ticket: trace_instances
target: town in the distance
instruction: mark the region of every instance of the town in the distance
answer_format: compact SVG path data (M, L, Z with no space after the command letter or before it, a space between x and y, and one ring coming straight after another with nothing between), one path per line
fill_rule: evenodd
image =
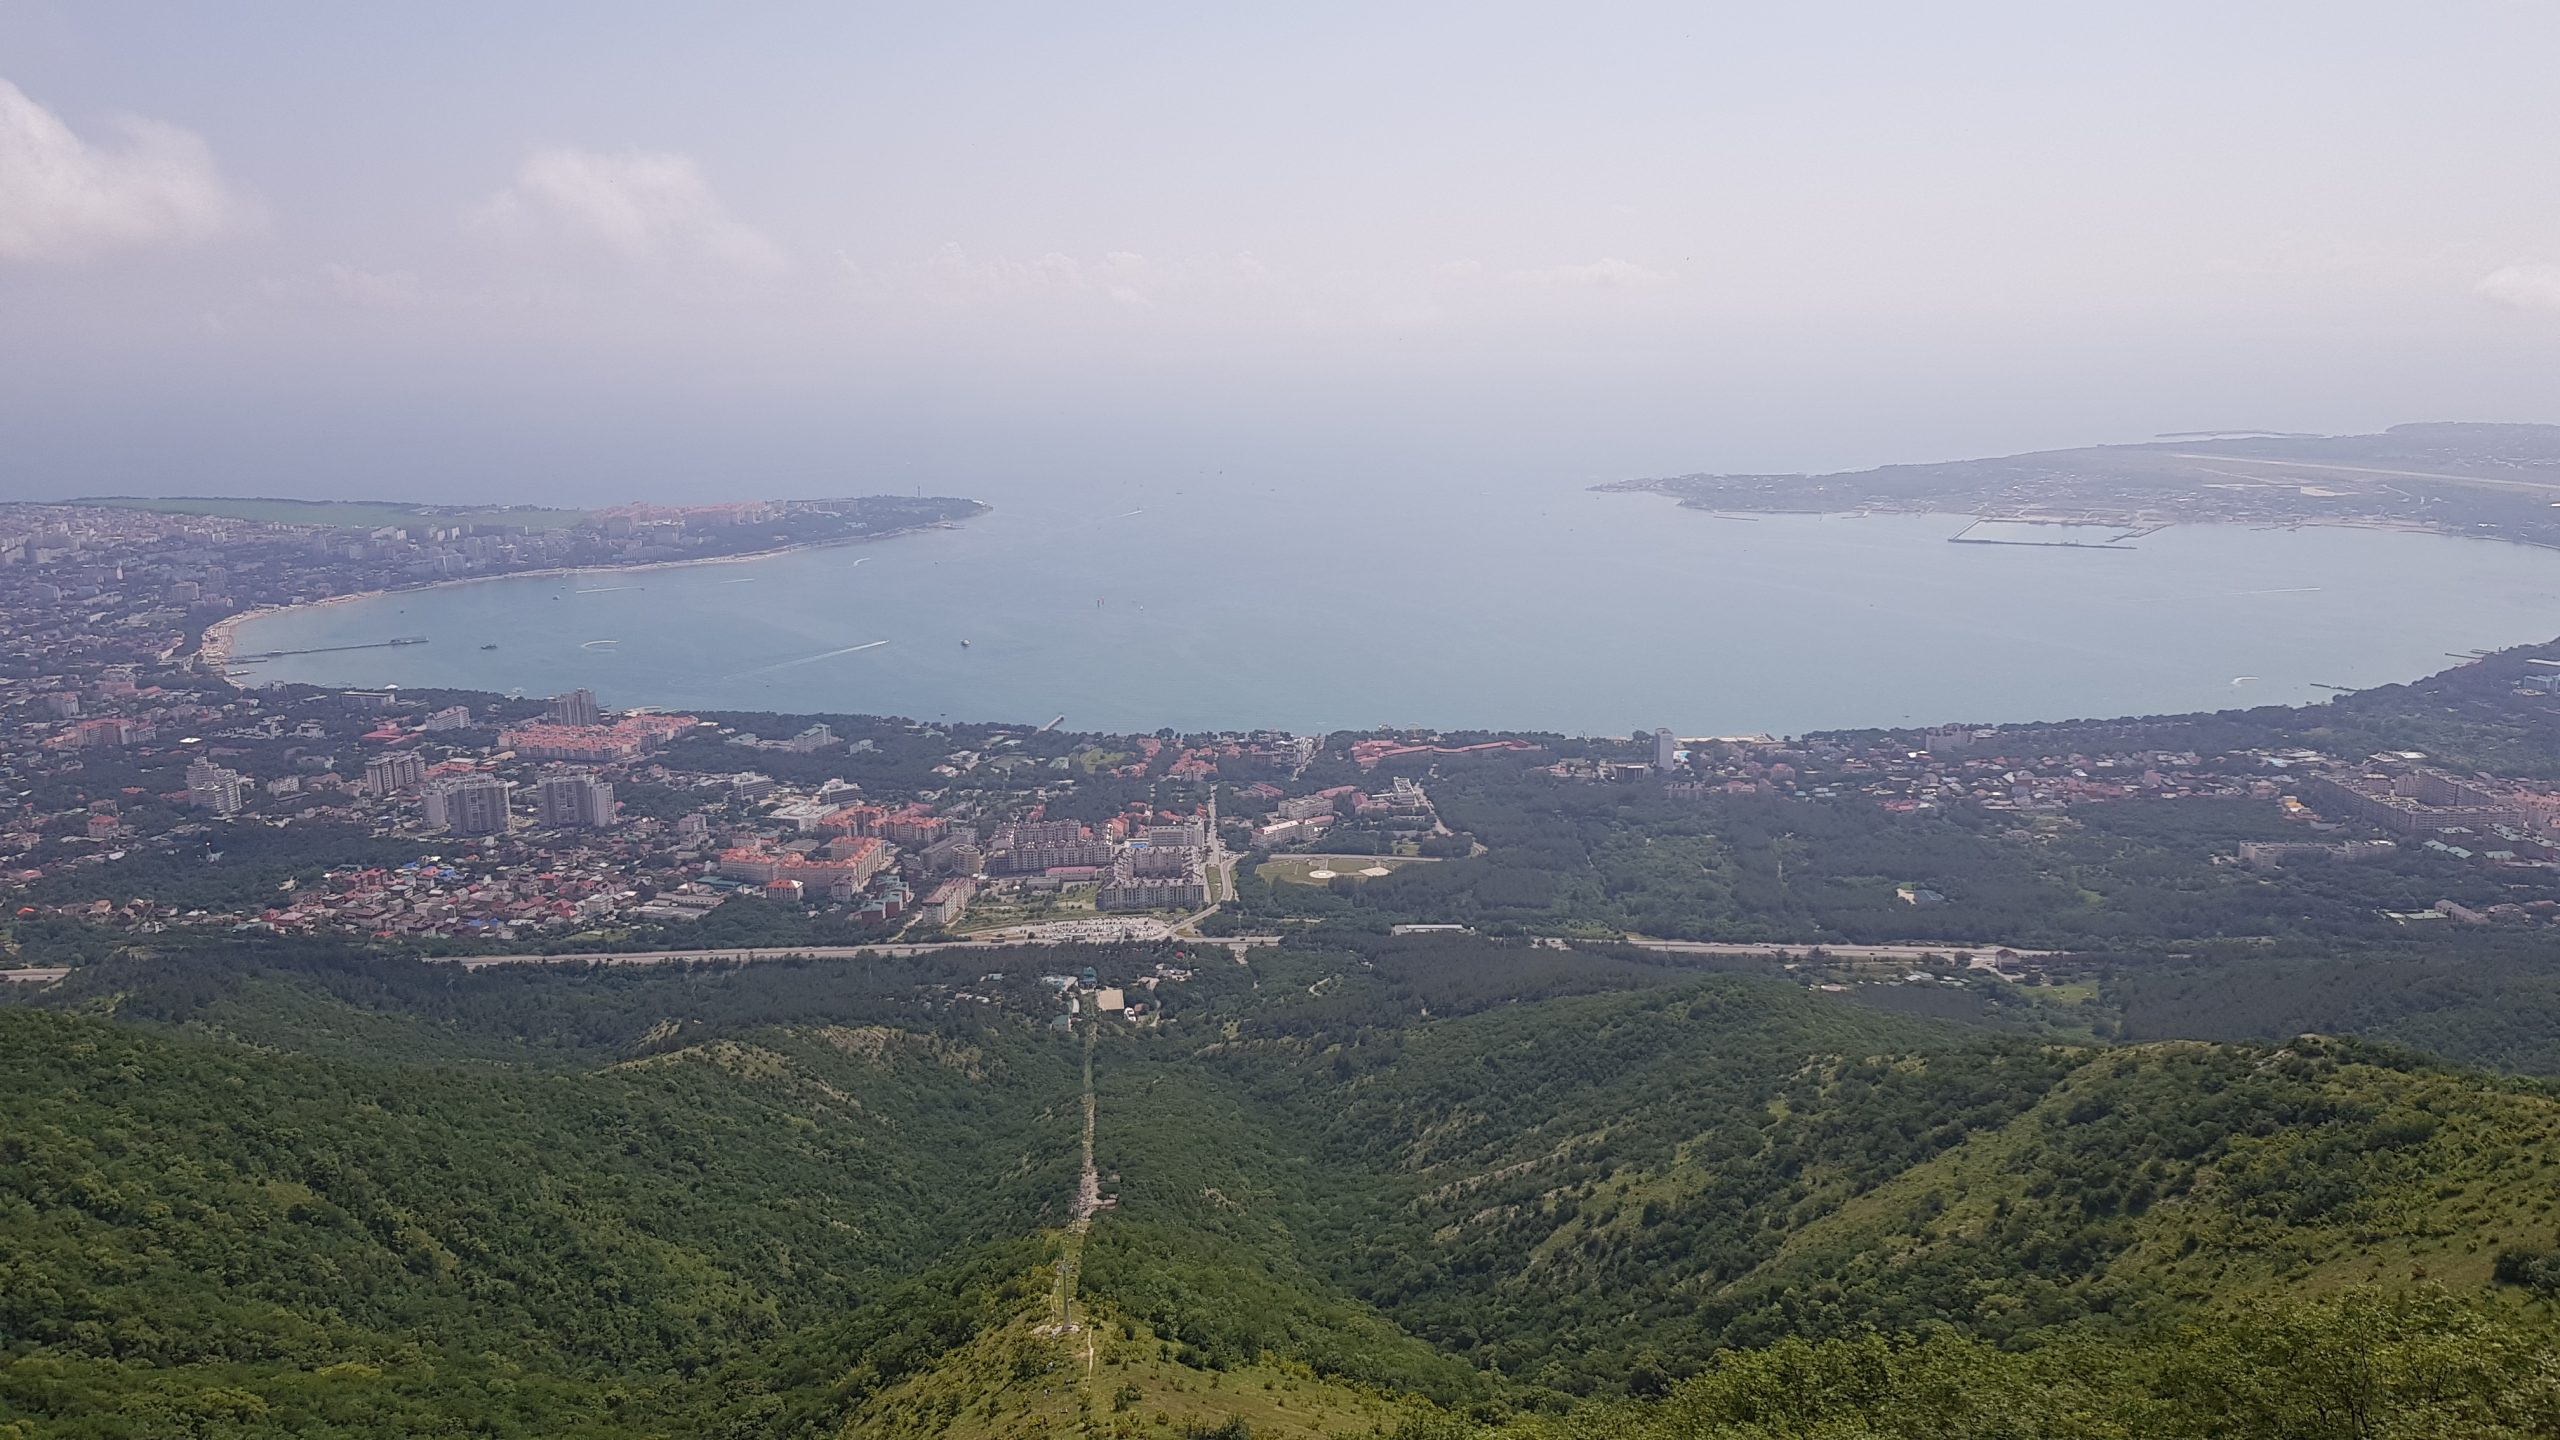
M700 559L965 522L974 501L875 498L580 514L219 501L0 506L1 865L11 979L42 982L114 953L297 935L480 964L558 956L760 955L975 942L1138 940L1248 946L1314 923L1759 956L1821 986L1967 990L1981 1006L2034 1004L2068 1025L2092 1024L2072 967L2138 952L2279 954L2305 944L2546 943L2559 916L2559 651L2484 654L2433 678L2308 706L2149 719L1775 736L1690 736L1667 724L1618 737L1448 732L1092 735L1061 724L932 723L868 715L676 714L614 706L583 688L545 697L256 684L255 657L233 653L232 623L253 610L470 576ZM1144 1019L1145 997L1113 994L1122 1013Z

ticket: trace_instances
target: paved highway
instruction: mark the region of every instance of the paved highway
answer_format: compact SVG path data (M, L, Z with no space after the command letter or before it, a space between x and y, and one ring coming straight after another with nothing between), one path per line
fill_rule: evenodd
M2024 958L2049 956L2060 952L2001 945L1949 943L1866 945L1852 944L1699 942L1630 938L1626 943L1642 948L1675 953L1746 956L1780 955L1789 958L1802 958L1817 950L1833 958L1913 961L1932 956L2008 954Z
M605 965L647 965L698 962L752 963L791 959L848 960L860 957L909 957L948 951L992 951L1030 946L1113 943L1106 939L1055 939L1023 936L960 941L882 944L836 947L777 947L728 950L659 950L564 954L528 954L425 957L430 963L454 964L468 970L499 966L586 962ZM1994 945L1924 944L1876 945L1712 942L1630 939L1633 946L1672 953L1801 958L1818 949L1833 958L1916 961L1928 956L2008 954L2028 959L2062 952ZM1257 935L1235 937L1149 936L1228 948L1241 963L1249 949L1279 945L1283 936ZM0 982L51 983L69 975L69 968L0 969Z
M644 965L701 962L752 963L791 959L846 960L862 957L908 957L948 951L993 951L1031 946L1114 943L1107 940L1051 940L1025 938L938 942L898 943L834 947L780 947L719 950L663 950L562 954L483 955L424 957L431 963L450 963L469 970L496 966L585 962L609 965ZM1240 961L1246 949L1280 944L1278 935L1206 939L1183 937L1186 943L1222 946L1236 952Z

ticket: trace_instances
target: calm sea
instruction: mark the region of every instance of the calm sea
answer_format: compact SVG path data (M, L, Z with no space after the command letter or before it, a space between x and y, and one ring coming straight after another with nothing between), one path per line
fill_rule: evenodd
M2176 526L2122 551L1946 544L1967 522L1945 516L1714 516L1653 496L1320 482L1231 485L1199 482L1081 485L1074 494L986 493L998 510L957 530L731 564L476 583L278 615L243 627L238 651L301 649L424 634L430 644L285 658L255 667L257 678L352 686L445 686L545 694L585 685L611 705L882 713L1125 731L1273 726L1310 731L1384 724L1623 733L1664 724L1683 734L1769 732L1916 722L1992 722L2166 712L2323 699L2326 689L2409 679L2449 664L2446 653L2546 639L2560 632L2560 553L2492 543L2375 531Z

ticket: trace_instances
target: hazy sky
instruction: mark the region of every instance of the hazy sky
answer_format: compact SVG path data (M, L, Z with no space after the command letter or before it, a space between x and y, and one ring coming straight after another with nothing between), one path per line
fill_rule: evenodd
M1230 473L1521 485L1695 469L1825 468L2231 426L2342 430L2417 419L2560 419L2560 6L2547 0L2156 4L730 6L0 3L0 495L223 492L600 499L945 485L974 493L1102 475Z

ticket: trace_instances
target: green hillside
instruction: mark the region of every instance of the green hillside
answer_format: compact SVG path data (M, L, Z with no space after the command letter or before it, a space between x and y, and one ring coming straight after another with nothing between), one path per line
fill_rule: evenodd
M383 960L122 961L0 1018L0 1436L1626 1435L2531 1435L2560 1426L2560 1095L2353 1041L2072 1047L1867 1009L1787 982L1465 939L1294 946L1162 987L1166 1023L1054 1029L1033 977L1059 957L482 974ZM1072 1226L1089 1055L1102 1213ZM1172 952L1134 945L1078 953L1109 981L1135 982Z
M612 1381L662 1385L880 1298L914 1273L998 1240L1015 1246L1062 1213L1072 1178L1071 1136L1043 1115L1073 1084L1061 1057L1035 1047L1002 1056L909 1033L864 1030L771 1032L577 1074L318 1061L50 1015L0 1013L0 1081L11 1119L0 1153L0 1326L15 1362L0 1372L0 1404L85 1422L61 1433L118 1434L100 1397L139 1392L183 1412L194 1394L231 1390L360 1414L422 1397L466 1406L468 1423L540 1427L600 1405Z

